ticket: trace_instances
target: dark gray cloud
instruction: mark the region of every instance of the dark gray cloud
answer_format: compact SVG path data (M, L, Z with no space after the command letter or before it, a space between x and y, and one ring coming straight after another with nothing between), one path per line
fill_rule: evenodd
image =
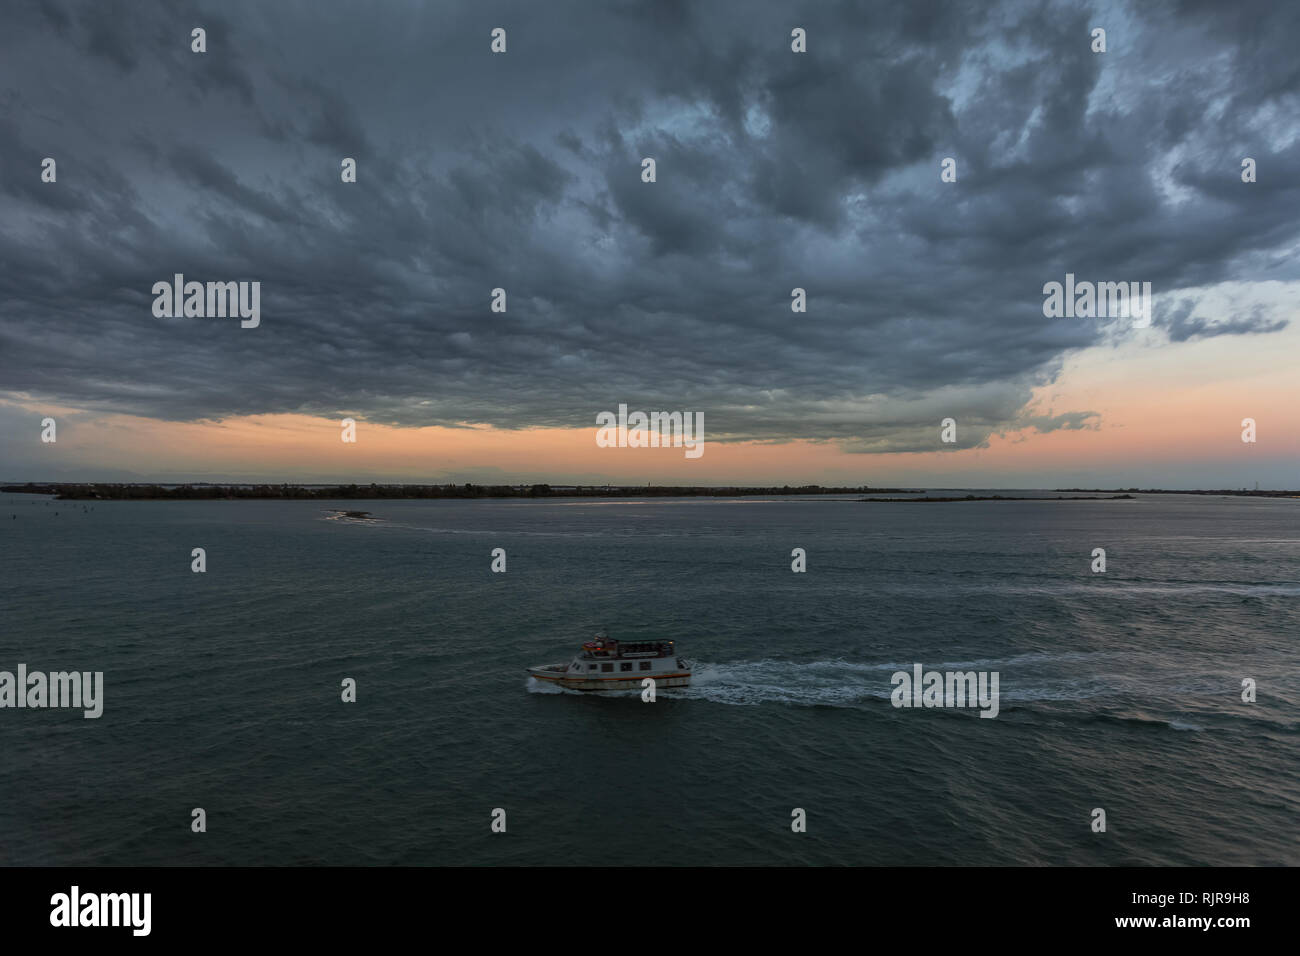
M1012 427L1096 428L1087 409L1038 416L1025 411L1034 387L1052 381L1067 353L1120 334L1108 323L1043 318L1041 286L1070 272L1093 281L1145 281L1169 300L1154 321L1174 341L1223 334L1268 334L1286 321L1248 306L1216 316L1197 311L1197 291L1224 281L1295 280L1300 183L1296 138L1300 5L1278 3L1004 4L817 4L802 12L780 3L180 4L18 2L6 15L0 57L0 389L68 405L184 420L273 411L341 415L408 425L478 423L593 427L595 412L617 406L703 410L711 437L835 440L858 452L933 449L938 419L957 417L963 448ZM261 281L262 327L219 319L154 319L150 287L178 272L194 279ZM43 156L58 159L58 184L38 181ZM1108 53L1089 51L1091 27L1108 28ZM192 27L208 29L208 53L189 52ZM807 28L809 53L790 53L793 26ZM939 182L942 157L957 158L958 183ZM339 182L342 157L358 160L359 182ZM1259 182L1240 183L1240 159L1257 159ZM808 313L790 312L791 288L808 290ZM489 32L508 30L508 53L489 52ZM489 312L493 288L507 289L508 312ZM656 158L658 182L641 182L642 157Z
M1217 321L1203 315L1194 314L1198 304L1195 300L1184 299L1171 304L1166 313L1165 322L1170 340L1179 342L1225 334L1242 334L1276 332L1287 326L1287 320L1271 317L1263 306L1256 304L1246 310L1236 313L1229 319Z

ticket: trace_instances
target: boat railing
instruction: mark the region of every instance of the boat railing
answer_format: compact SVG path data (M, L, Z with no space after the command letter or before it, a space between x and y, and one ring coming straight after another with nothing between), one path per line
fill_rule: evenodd
M585 660L598 659L636 659L670 657L674 656L674 641L648 644L623 645L601 648L590 648L584 645L580 657Z

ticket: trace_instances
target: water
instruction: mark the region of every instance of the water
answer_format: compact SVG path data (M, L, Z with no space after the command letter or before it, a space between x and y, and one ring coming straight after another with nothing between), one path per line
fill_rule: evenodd
M1300 501L1148 495L1131 501L869 504L840 499L49 503L44 497L0 494L0 670L104 670L105 716L92 721L71 710L0 710L0 864L1100 864L1298 864L1300 793ZM584 695L529 685L524 666L567 659L599 626L624 639L674 638L696 669L694 686L643 704L637 693ZM927 668L999 671L1001 713L892 707L890 674L918 662ZM329 509L370 509L380 521L337 519ZM207 574L189 571L193 547L207 549ZM494 547L507 549L508 573L489 572ZM358 703L340 702L342 678L357 680ZM793 547L807 549L808 573L791 573ZM208 833L190 832L193 807L207 810ZM1092 548L1106 548L1108 572L1090 572ZM1258 681L1258 702L1240 701L1243 677ZM1106 809L1107 833L1090 831L1092 808ZM507 810L507 834L489 831L496 807ZM790 832L794 807L807 811L807 833Z

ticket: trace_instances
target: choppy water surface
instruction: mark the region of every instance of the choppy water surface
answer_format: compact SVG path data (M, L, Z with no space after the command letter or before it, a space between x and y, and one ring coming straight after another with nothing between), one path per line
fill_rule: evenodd
M1140 495L1136 500L874 504L832 499L281 502L49 502L43 497L0 494L0 670L104 670L105 716L89 721L72 711L0 710L0 862L7 864L1066 864L1300 864L1300 501ZM695 664L695 684L645 705L636 694L584 695L529 685L524 666L566 659L599 626L624 639L672 638ZM927 669L999 671L1001 712L894 709L890 676L919 662ZM207 810L208 833L190 833L191 808ZM207 574L190 573L193 547L207 549ZM807 549L808 573L790 572L793 547ZM358 703L340 702L342 678L358 681ZM1108 833L1090 832L1092 808L1106 808ZM808 811L808 833L790 832L793 807ZM1108 572L1090 572L1092 548L1106 548ZM495 547L507 549L508 572L488 571ZM495 807L507 810L508 833L489 832ZM332 509L370 509L376 521L341 518ZM1244 677L1258 681L1258 702L1241 702Z

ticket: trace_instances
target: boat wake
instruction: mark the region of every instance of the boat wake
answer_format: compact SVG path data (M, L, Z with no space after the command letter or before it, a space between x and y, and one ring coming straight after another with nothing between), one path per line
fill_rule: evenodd
M1193 733L1207 731L1207 719L1217 727L1240 725L1255 732L1276 731L1290 734L1300 731L1300 722L1260 714L1247 717L1230 712L1233 695L1220 695L1217 679L1192 687L1188 675L1171 675L1159 690L1151 686L1149 673L1134 678L1114 655L1065 652L1058 654L1024 654L998 659L924 662L926 671L998 671L1001 675L1000 701L1003 714L1018 712L1017 721L1062 720L1148 726ZM896 671L911 672L912 662L857 662L841 659L802 662L767 659L721 663L689 661L693 674L689 687L659 690L659 697L743 706L778 704L801 707L891 708L892 677ZM640 690L589 692L565 689L528 677L528 691L535 693L639 698ZM1102 673L1077 674L1080 664L1090 657L1093 668L1106 659Z
M807 662L764 660L724 663L694 662L691 685L682 691L682 697L735 705L755 705L767 703L841 707L859 706L874 699L887 701L891 690L889 678L896 670L910 670L911 664L886 663L874 664L853 663L842 659Z

